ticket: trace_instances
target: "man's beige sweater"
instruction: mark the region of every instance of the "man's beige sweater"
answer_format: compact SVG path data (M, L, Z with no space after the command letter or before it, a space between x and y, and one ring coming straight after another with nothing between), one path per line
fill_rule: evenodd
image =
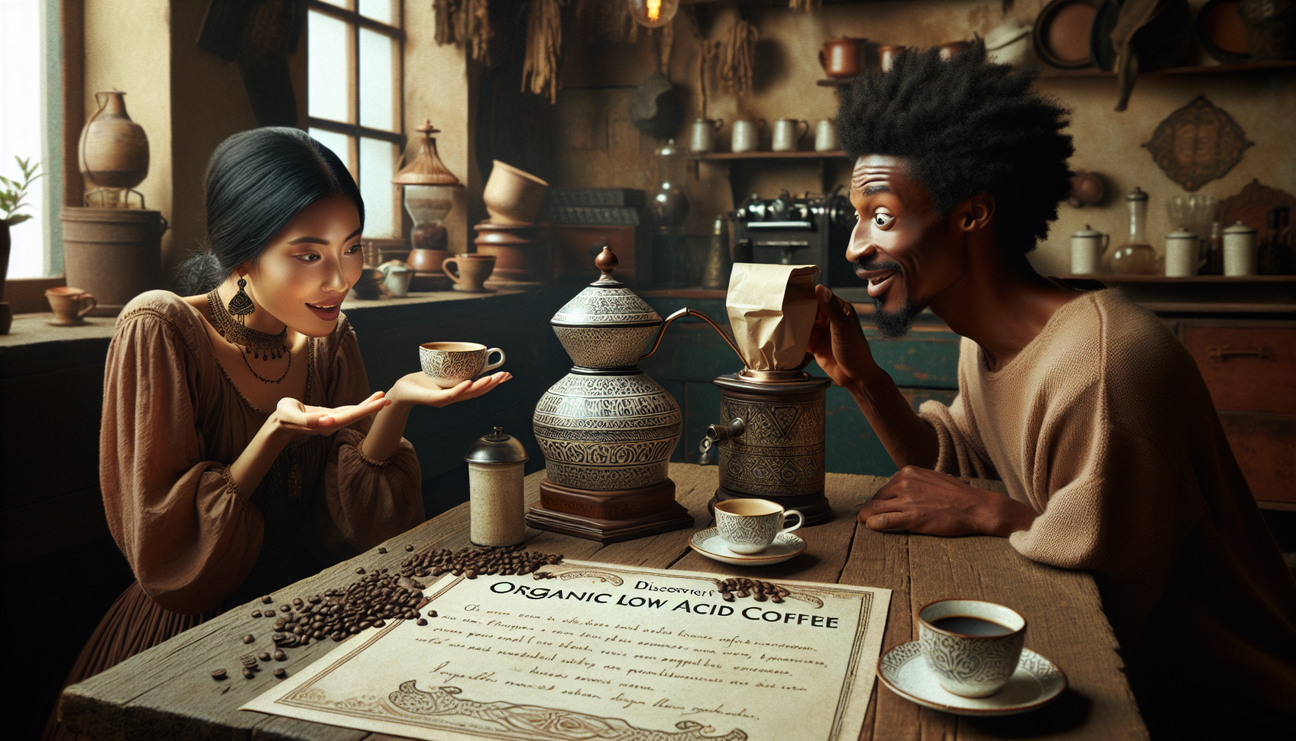
M1296 585L1281 558L1226 441L1209 394L1188 352L1155 316L1111 290L1083 294L1057 310L1041 333L1000 371L988 371L980 347L964 337L960 347L959 394L950 407L927 401L919 412L937 431L941 447L937 470L963 476L1001 478L1010 496L1040 513L1030 529L1012 534L1009 542L1025 557L1058 567L1093 571L1145 715L1161 713L1201 731L1189 715L1244 710L1263 721L1296 723Z

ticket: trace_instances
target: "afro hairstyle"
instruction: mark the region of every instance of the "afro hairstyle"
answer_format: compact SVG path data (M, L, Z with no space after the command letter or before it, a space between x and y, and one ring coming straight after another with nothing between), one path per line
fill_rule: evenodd
M984 43L979 41L946 61L939 58L937 50L905 50L894 59L891 71L869 70L844 89L836 126L840 142L853 161L870 154L904 157L909 161L909 174L929 190L937 212L946 216L959 201L985 192L994 199L996 234L1004 254L1027 253L1048 233L1049 223L1058 217L1057 204L1069 195L1071 172L1066 161L1074 151L1071 136L1062 132L1069 122L1067 109L1029 90L1035 73L985 61Z

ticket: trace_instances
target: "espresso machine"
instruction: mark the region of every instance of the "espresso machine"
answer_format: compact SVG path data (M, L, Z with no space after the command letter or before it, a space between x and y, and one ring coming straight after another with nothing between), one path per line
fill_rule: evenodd
M844 256L855 221L855 212L848 198L840 194L840 187L828 195L794 197L785 190L776 199L762 199L755 193L732 213L734 221L734 262L790 265L815 264L821 269L818 280L829 286L858 285L850 266Z

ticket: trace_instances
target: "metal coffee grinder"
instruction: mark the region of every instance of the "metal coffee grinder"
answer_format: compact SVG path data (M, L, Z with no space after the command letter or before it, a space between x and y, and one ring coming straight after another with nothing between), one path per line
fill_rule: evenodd
M700 445L703 465L718 450L719 486L710 504L737 498L762 498L802 513L808 526L832 519L832 510L824 494L825 398L830 379L811 376L801 369L807 364L806 350L817 310L813 280L818 270L813 266L756 265L739 263L733 267L726 304L735 341L729 343L745 364L742 370L713 379L721 394L721 421L709 427Z

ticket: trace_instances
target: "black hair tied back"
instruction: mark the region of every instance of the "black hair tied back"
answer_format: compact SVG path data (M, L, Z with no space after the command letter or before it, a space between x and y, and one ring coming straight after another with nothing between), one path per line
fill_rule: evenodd
M272 239L296 215L320 199L341 194L355 202L362 226L364 222L364 205L356 183L338 156L300 129L269 126L239 133L227 138L212 155L206 175L206 249L190 257L176 273L177 290L183 295L196 295L210 291L226 279L239 265L256 260Z

